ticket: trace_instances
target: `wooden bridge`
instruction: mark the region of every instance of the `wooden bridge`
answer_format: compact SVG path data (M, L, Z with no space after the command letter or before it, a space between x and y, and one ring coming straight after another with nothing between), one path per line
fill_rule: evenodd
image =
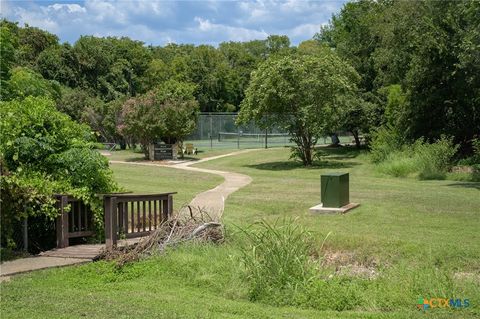
M5 262L0 267L0 281L13 275L34 270L89 262L97 259L105 249L109 250L116 246L134 245L149 234L170 217L173 211L173 196L176 192L157 194L102 194L104 203L104 218L105 244L98 243L92 244L71 245L71 239L97 236L98 230L91 209L80 200L68 195L57 195L57 205L59 212L56 223L57 248L43 252L37 256Z
M56 223L57 248L40 253L39 256L45 257L68 258L95 260L106 249L111 249L115 246L123 246L136 244L142 238L148 235L172 215L173 207L173 196L176 192L156 194L103 194L104 208L104 222L105 244L92 244L70 245L70 240L76 238L85 238L97 236L97 227L92 210L80 200L70 195L56 195L59 212Z

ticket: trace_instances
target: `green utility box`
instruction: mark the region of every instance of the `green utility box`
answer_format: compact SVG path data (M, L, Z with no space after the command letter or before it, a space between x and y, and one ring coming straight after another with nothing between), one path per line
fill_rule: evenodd
M349 173L328 173L321 175L321 198L322 206L325 207L339 208L349 204Z

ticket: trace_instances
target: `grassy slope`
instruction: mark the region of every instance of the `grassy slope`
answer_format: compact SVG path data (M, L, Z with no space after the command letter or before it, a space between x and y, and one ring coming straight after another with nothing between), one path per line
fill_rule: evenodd
M341 152L333 155L319 168L306 169L288 161L288 150L276 149L249 153L200 164L201 166L243 172L253 177L253 183L229 197L225 213L225 223L244 225L262 218L271 219L287 216L298 216L300 222L316 232L320 242L328 232L332 232L326 243L327 250L354 252L354 262L376 266L383 275L376 281L357 280L352 282L352 287L356 287L352 298L360 298L360 305L352 312L315 311L292 308L273 307L249 302L247 298L247 287L242 280L234 242L220 247L187 247L168 253L166 257L155 258L129 266L120 271L103 262L76 267L44 271L26 275L2 285L1 317L35 318L39 317L60 318L89 316L94 317L235 318L284 318L381 317L410 318L424 315L413 310L418 297L447 297L470 298L473 307L468 311L444 312L434 309L427 316L450 318L476 317L479 313L480 293L477 285L468 281L451 279L454 272L479 273L480 265L479 214L480 200L478 184L443 181L420 182L412 179L394 179L376 175L361 155ZM215 176L198 176L176 170L126 166L119 164L112 166L120 183L130 189L143 192L168 191L175 186L183 191L176 202L187 201L195 192L215 185ZM319 203L319 174L333 170L350 171L351 199L363 205L346 215L312 216L307 212L309 207Z
M274 149L224 158L215 161L198 164L202 167L230 170L251 175L254 180L252 184L229 197L224 217L228 223L241 224L250 223L262 218L272 220L279 217L296 217L310 229L318 232L319 238L323 238L328 232L333 231L327 243L331 249L355 250L359 253L372 254L390 261L401 259L435 258L438 254L445 258L442 262L459 262L472 270L480 270L480 247L480 184L445 181L422 181L387 177L376 174L373 167L367 163L363 155L357 156L357 152L347 152L340 150L326 158L323 164L314 168L304 168L297 164L288 161L288 152L278 149ZM320 203L320 174L332 171L350 172L350 201L361 203L360 207L345 215L331 215L315 216L308 213L308 208Z

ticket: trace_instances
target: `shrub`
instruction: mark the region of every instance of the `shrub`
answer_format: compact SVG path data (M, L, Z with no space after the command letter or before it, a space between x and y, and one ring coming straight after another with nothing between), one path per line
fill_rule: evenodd
M404 177L417 172L420 179L444 179L452 164L452 160L458 149L458 145L453 145L453 139L444 136L433 143L425 142L422 138L409 145L401 143L401 139L394 129L380 128L374 135L371 147L371 161L378 164L377 168L380 172L397 177Z
M404 143L403 139L400 135L394 128L390 127L381 127L376 131L372 133L370 146L371 154L371 160L375 163L379 163L385 161L391 153L401 150Z
M433 144L420 142L414 143L414 151L418 159L419 179L444 179L451 166L453 157L456 153L459 146L453 144L453 139L443 136Z
M0 103L0 128L3 136L0 144L2 171L0 180L2 213L1 218L1 248L14 248L12 238L13 224L23 218L33 216L39 220L45 220L43 231L48 232L53 230L49 222L55 218L58 212L52 195L56 193L67 193L81 199L91 207L98 221L102 220L103 211L100 200L94 194L114 191L118 189L113 179L106 160L100 154L93 150L92 135L86 127L72 121L68 116L57 111L54 102L47 98L29 97L25 99Z

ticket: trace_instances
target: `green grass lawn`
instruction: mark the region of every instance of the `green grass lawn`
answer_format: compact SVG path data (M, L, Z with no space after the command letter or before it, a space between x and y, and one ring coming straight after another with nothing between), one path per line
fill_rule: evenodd
M178 192L174 197L174 209L178 209L183 205L189 203L196 194L214 187L223 182L223 178L215 175L190 172L171 168L150 166L132 165L120 163L115 163L110 165L114 173L115 178L120 185L126 190L136 193L155 193Z
M126 150L119 150L113 151L106 157L110 160L132 162L145 161L144 153L139 150L133 151L128 149ZM205 147L207 148L200 148L197 154L193 155L185 155L184 159L192 160L196 160L214 156L221 155L233 152L238 151L238 149L233 147L222 148L218 149L216 148L212 149Z
M254 179L251 185L231 195L227 201L224 216L228 234L227 243L220 246L191 244L117 270L112 263L101 262L75 267L47 270L21 276L1 285L1 313L3 318L135 318L139 317L176 318L455 318L478 318L480 314L480 183L445 181L420 181L413 178L393 178L379 174L363 154L346 148L328 151L322 163L313 168L304 168L288 159L288 149L277 148L256 151L203 163L197 166L234 171L250 175ZM325 280L312 302L285 307L249 301L249 288L240 260L241 253L238 247L242 240L236 229L262 219L272 221L296 216L296 221L312 231L319 247L328 233L322 252L332 260L328 263L323 263L318 275ZM210 175L199 175L172 169L114 164L112 168L119 183L126 188L138 192L179 191L175 202L188 202L197 192L208 189L221 182L220 178ZM310 215L308 208L320 202L320 173L331 171L345 171L350 173L350 193L352 201L361 203L360 207L344 215ZM469 299L471 306L467 309L450 310L432 309L424 312L414 309L420 297L429 298L437 297ZM374 270L378 276L370 279L352 275L336 276L336 269L351 266Z

